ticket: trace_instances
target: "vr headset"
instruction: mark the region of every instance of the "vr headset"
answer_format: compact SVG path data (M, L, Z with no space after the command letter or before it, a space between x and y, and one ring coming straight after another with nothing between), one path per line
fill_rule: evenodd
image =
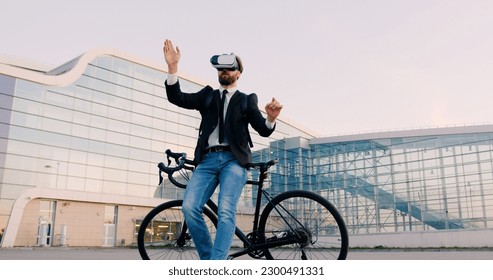
M211 57L210 61L213 67L214 67L219 70L226 69L234 70L238 70L239 66L235 55L233 54L224 54L222 55L215 55Z

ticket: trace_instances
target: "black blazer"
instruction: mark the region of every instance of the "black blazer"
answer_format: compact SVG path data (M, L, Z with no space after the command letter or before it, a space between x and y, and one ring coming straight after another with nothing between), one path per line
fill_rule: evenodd
M258 99L257 95L253 93L249 95L246 112L242 112L241 92L236 91L230 99L226 115L225 136L233 153L243 167L252 161L251 151L249 145L248 122L262 137L267 137L271 135L276 128L270 129L265 124L266 120L261 113L258 107ZM187 109L194 109L199 111L202 118L199 131L199 135L194 155L194 163L199 164L208 145L208 140L210 135L214 130L218 124L220 95L219 91L207 86L198 92L194 93L182 93L179 82L172 85L165 84L168 100L172 103L180 107ZM207 96L213 95L211 102L207 102Z

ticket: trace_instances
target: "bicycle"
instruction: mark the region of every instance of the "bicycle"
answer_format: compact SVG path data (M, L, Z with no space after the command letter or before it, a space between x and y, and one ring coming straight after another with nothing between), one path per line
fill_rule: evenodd
M250 232L246 234L236 226L235 236L243 243L243 248L233 250L228 259L232 259L245 255L258 259L335 259L342 260L347 258L349 242L347 229L344 220L336 208L326 199L316 193L302 190L285 191L273 197L263 188L270 167L276 164L276 159L266 162L248 164L248 168L259 172L258 180L248 180L247 184L258 187L253 218L253 226ZM143 260L156 259L195 259L199 258L193 243L193 238L188 232L186 222L181 211L182 200L173 200L161 204L150 211L141 222L137 238L139 252ZM194 162L186 158L186 153L174 153L167 149L166 153L168 162L167 166L162 162L158 164L160 185L163 181L162 172L166 173L171 183L180 188L186 188L186 182L195 168ZM217 205L210 199L202 211L212 237L215 238L215 229L217 225ZM268 199L262 211L262 198ZM174 172L179 172L182 177L175 177ZM181 182L183 176L185 181Z

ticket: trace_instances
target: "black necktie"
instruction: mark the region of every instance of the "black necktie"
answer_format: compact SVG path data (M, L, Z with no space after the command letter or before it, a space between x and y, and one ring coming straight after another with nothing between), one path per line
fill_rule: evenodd
M224 141L224 106L226 98L226 94L229 92L226 90L224 90L222 94L219 111L219 143L223 143Z

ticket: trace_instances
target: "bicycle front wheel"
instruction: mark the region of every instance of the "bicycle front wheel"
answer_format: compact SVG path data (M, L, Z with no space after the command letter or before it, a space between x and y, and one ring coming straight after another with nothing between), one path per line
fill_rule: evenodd
M275 243L284 244L291 240L291 244L265 249L264 253L267 259L286 259L290 260L299 259L341 260L347 257L349 243L347 230L343 218L334 206L324 198L315 193L301 190L295 190L282 193L274 198L271 202L267 204L262 213L259 224L259 234L263 242L274 244Z
M137 240L139 253L144 260L189 260L200 259L193 242L193 238L188 232L183 214L181 209L183 200L174 200L159 205L149 212L141 222L138 232ZM217 217L210 209L204 208L203 215L212 238L214 239L217 225Z

